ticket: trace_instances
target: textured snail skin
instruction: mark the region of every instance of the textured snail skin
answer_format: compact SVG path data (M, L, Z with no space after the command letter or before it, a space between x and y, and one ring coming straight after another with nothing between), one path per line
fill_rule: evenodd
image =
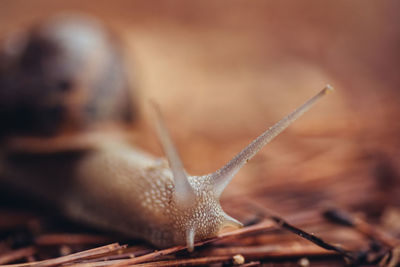
M164 247L176 244L186 244L188 229L195 229L195 239L199 240L215 236L218 232L227 222L227 217L220 206L217 195L209 188L209 182L206 177L189 177L189 182L194 191L195 197L193 203L186 207L177 202L174 197L175 188L172 173L167 164L164 160L158 160L138 150L129 149L122 147L108 147L91 154L78 166L78 174L80 178L68 203L67 212L75 217L122 232L145 239L159 247ZM81 206L84 202L88 206Z

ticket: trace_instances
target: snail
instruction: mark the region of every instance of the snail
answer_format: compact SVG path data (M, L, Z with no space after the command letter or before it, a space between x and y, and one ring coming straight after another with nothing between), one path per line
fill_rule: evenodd
M167 160L161 160L112 135L83 136L69 140L65 138L51 144L63 144L50 150L34 145L27 148L20 144L14 149L3 149L1 157L0 174L0 181L35 195L43 200L47 200L69 217L103 228L117 231L132 237L144 239L158 247L167 247L173 245L186 245L189 251L193 251L195 242L216 236L220 230L226 226L242 227L241 223L224 212L219 202L221 194L238 171L263 147L304 113L316 102L333 89L328 84L325 88L294 111L261 134L224 166L213 173L197 176L190 175L186 172L170 137L158 107L154 104L157 132ZM121 116L122 112L114 116L101 117L99 121L119 119L123 121L135 116ZM111 98L114 108L121 110L134 110L118 104ZM110 95L121 95L119 89L110 88ZM56 89L46 91L50 94ZM21 128L15 128L12 133ZM8 132L3 129L3 135Z

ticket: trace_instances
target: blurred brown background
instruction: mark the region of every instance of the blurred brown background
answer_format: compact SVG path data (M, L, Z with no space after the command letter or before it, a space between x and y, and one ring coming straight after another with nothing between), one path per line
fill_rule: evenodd
M380 214L385 209L399 204L399 111L400 16L400 3L396 1L232 1L4 1L0 2L0 37L29 26L61 12L80 12L93 15L116 32L121 38L132 79L137 86L141 101L144 126L136 130L144 133L136 138L139 145L157 154L161 154L148 115L148 99L154 99L160 104L187 169L193 174L210 172L221 166L256 136L321 89L328 82L336 88L335 93L326 98L265 149L240 172L224 195L224 200L241 200L243 196L254 196L266 206L286 214L294 206L318 207L328 202L356 209L364 205L377 204L375 211Z

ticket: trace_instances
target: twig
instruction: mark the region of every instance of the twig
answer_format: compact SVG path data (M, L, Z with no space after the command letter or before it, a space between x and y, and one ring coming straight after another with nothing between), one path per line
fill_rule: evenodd
M98 267L109 266L124 261L123 259L119 259L117 260L98 261L96 262L80 262L65 264L61 265L64 267ZM13 266L8 266L11 267L15 267Z
M36 249L34 247L30 246L30 247L23 248L11 251L0 255L0 264L4 264L32 256L36 253Z
M288 223L283 219L275 215L271 215L268 217L275 221L278 225L285 229L290 231L300 236L325 249L337 252L346 258L352 261L357 261L357 260L356 256L355 258L352 252L346 250L334 245L330 244L326 242L320 238L312 234L306 232Z
M258 261L254 261L247 263L246 263L238 266L243 267L248 267L255 266L259 266L262 264Z
M204 252L206 254L209 256L232 255L240 254L247 258L255 259L266 258L278 258L295 257L304 256L308 257L315 256L321 256L338 255L334 252L328 251L318 246L310 244L302 244L298 242L293 242L283 245L274 245L252 246L221 247L213 248Z
M379 263L379 267L393 267L398 266L398 265L400 261L400 247L396 247L391 250L383 256Z
M136 258L130 259L128 259L120 263L118 263L114 265L111 266L113 267L119 267L131 265L141 263L159 258L159 257L177 252L185 249L187 247L185 246L177 246L158 251L153 252Z
M147 249L143 249L145 250L141 250L114 255L108 255L103 257L86 260L85 259L84 263L88 263L104 261L117 260L124 260L137 257L140 256L145 255L152 252L154 250Z
M211 264L214 263L231 262L233 257L229 256L211 256L213 257L192 258L186 259L182 259L163 261L152 262L140 264L139 264L135 266L146 267L151 266L157 267L161 267L182 266L206 266Z
M393 248L399 245L400 241L393 237L376 226L371 225L359 218L352 215L346 211L333 208L326 210L323 214L325 218L329 219L331 221L342 225L352 227L359 232L371 239L376 240L389 247Z
M97 256L114 251L124 248L124 246L120 246L118 243L114 243L108 245L88 250L64 256L53 259L37 262L31 265L32 266L39 267L43 267L54 266L63 264L79 260L85 259L90 257Z
M322 239L316 236L294 226L285 221L284 219L274 214L266 208L253 201L249 201L249 204L253 206L262 213L265 217L270 219L274 221L278 225L283 228L301 237L306 239L320 247L321 247L327 250L334 251L338 253L347 259L351 260L353 262L357 262L358 258L354 256L354 252L349 251L342 248L338 246L330 244L326 242Z

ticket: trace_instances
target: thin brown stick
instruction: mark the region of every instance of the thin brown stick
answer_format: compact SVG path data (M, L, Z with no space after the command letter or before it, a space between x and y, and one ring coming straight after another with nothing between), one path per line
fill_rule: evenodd
M285 220L279 216L275 214L266 208L253 201L250 201L249 204L254 206L258 210L267 218L271 219L278 225L282 228L287 230L305 239L306 239L320 247L321 247L327 250L334 251L353 262L357 262L358 260L354 253L335 245L329 243L318 237L313 234L307 232L290 224Z
M247 267L256 266L260 266L261 263L258 261L254 261L247 263L246 263L238 266L243 267Z
M158 251L153 252L136 258L130 259L128 259L120 263L118 263L114 265L111 266L113 267L119 267L131 265L145 262L159 258L162 256L168 255L182 250L186 249L186 246L177 246Z
M123 253L115 255L108 255L103 257L86 260L85 259L84 263L98 262L102 261L119 260L124 260L137 257L140 256L145 255L152 252L154 250L148 249L143 249L145 250L141 250Z
M283 219L275 215L271 215L270 218L274 220L277 224L283 228L292 232L298 235L327 250L329 250L337 252L343 256L344 257L352 261L356 261L357 260L353 253L338 246L330 244L318 237L313 234L311 234L290 224Z
M0 255L0 264L4 264L18 260L32 256L36 253L36 249L34 247L30 246L31 247L27 247L11 251L4 253Z
M65 267L99 267L108 266L119 263L125 260L121 259L117 259L115 260L111 260L92 262L87 262L79 263L81 262L76 263L66 264L62 265Z
M360 218L356 217L349 213L343 210L341 210L334 208L325 210L323 214L329 220L339 224L347 226L352 227L359 232L371 239L376 240L389 247L393 248L400 245L400 241L394 237L393 237L381 229L377 226L373 226L368 223Z
M104 254L124 248L124 246L120 246L118 243L114 243L108 245L88 250L64 256L53 259L43 261L32 264L31 266L40 267L44 267L55 266L63 264L80 260L95 256L103 255Z
M170 260L164 261L160 261L145 263L139 264L134 266L146 267L150 266L159 267L183 266L206 266L215 263L231 262L232 258L231 256L212 256L210 257L193 258L185 259Z
M204 252L208 256L215 256L228 255L232 256L237 254L241 254L246 258L254 259L267 258L277 258L296 257L303 256L307 257L316 256L323 256L338 255L334 252L328 251L318 246L311 244L304 244L297 242L292 242L281 245L283 244L278 245L270 244L266 245L248 246L237 246L219 247L213 248Z

